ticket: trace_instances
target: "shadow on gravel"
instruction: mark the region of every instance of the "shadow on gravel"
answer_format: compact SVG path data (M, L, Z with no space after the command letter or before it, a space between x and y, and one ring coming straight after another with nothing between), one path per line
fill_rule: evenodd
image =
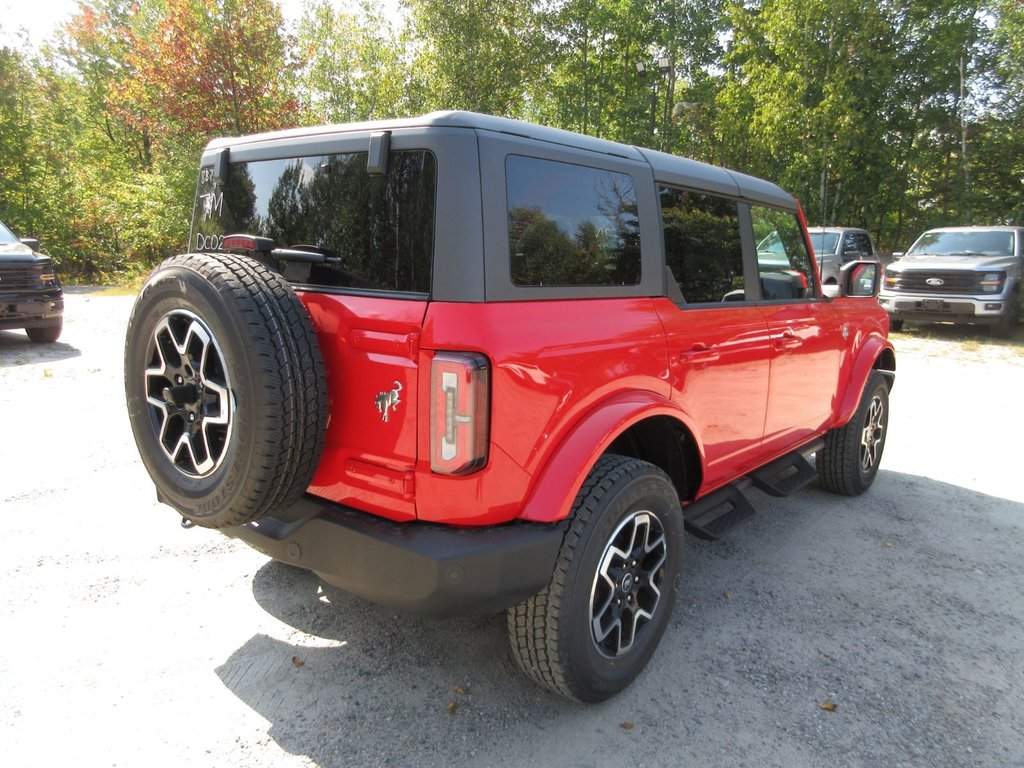
M0 331L0 367L24 365L31 363L50 362L70 359L81 356L81 351L74 346L59 341L51 344L38 344L31 341L23 331Z
M509 658L503 616L431 621L398 614L325 585L313 574L270 561L253 577L253 596L266 611L297 631L291 641L255 635L216 670L226 687L270 722L269 735L289 753L307 756L319 765L615 765L611 755L630 754L629 765L891 766L979 766L1021 764L1024 754L1020 692L1024 683L1024 603L1018 598L1023 577L1024 505L916 476L883 471L869 494L851 500L810 488L786 499L754 498L761 513L717 543L688 539L682 586L672 623L648 669L632 687L608 703L585 707L555 697L522 677Z

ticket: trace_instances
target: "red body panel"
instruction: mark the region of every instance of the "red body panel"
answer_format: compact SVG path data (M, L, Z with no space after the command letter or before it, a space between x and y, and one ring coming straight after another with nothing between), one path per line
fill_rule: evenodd
M722 485L757 465L765 420L771 357L767 322L756 306L725 302L720 306L682 310L666 298L656 305L665 326L670 355L672 376L672 400L695 424L695 437L705 456L703 492Z
M862 300L681 309L666 298L608 299L462 304L305 293L302 298L312 316L325 358L331 402L325 452L309 492L394 520L418 520L469 526L494 525L516 519L551 522L565 517L590 465L625 428L650 415L678 418L694 438L704 463L700 496L726 484L849 418L845 404L856 402L872 362L886 345L878 307ZM474 352L487 356L491 372L490 448L487 466L463 477L434 474L430 466L430 367L434 352Z
M408 520L416 518L415 493L416 443L419 388L419 337L427 302L307 293L301 297L313 320L324 359L331 400L325 447L320 464L309 490L313 494L396 520ZM398 394L386 400L391 391Z

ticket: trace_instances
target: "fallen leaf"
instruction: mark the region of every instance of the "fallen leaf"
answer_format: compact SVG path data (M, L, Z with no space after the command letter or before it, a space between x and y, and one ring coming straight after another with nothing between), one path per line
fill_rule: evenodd
M822 709L829 712L835 712L837 709L837 705L830 700L822 703L818 706Z
M49 379L53 378L53 374L52 370L48 369L44 369L43 372L43 378L48 379Z
M452 691L457 694L462 695L466 695L470 689L468 685L458 685L453 686Z
M890 548L890 549L894 547L893 543L889 541L887 541L882 545L886 548Z
M634 722L630 721L627 721L620 724L620 728L624 730L632 730L635 726Z
M300 668L304 666L305 662L296 656L292 656L292 661L293 667Z
M446 708L449 715L454 715L460 707L460 704L456 702L449 702Z
M723 597L726 599L731 599L731 592L727 591L723 591Z

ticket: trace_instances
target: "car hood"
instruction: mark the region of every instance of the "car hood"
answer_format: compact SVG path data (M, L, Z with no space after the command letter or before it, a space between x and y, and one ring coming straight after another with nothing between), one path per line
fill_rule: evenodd
M1012 256L941 255L925 253L905 254L905 255L888 265L888 269L895 272L917 269L933 270L938 269L988 271L993 270L1009 270L1018 264L1019 260Z
M0 243L0 263L26 263L35 264L44 263L50 261L49 257L36 253L28 246L22 243Z

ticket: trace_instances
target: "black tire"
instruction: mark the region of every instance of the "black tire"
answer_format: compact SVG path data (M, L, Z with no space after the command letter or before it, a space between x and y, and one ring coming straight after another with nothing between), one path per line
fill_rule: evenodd
M524 673L556 693L584 702L602 701L623 690L637 677L652 656L669 621L675 603L682 556L683 524L678 494L666 474L647 462L608 454L600 459L588 476L575 501L551 582L543 591L508 611L507 622L513 657ZM646 556L637 542L640 535L648 545Z
M58 318L56 322L49 325L26 328L25 331L31 341L35 343L55 343L60 337L62 330L62 318Z
M888 383L884 376L877 371L872 371L866 382L858 408L851 420L844 426L830 430L824 437L825 446L816 455L816 469L820 485L831 492L852 496L861 494L871 486L878 470L886 439L889 409L888 398Z
M1007 314L1002 317L994 324L990 326L990 334L995 338L1005 339L1011 337L1019 324L1020 314L1020 309L1019 305L1015 305Z
M889 328L891 332L901 332L904 327L904 319L890 319Z
M125 352L125 388L130 421L141 457L156 487L159 498L195 524L215 528L252 522L292 502L304 492L316 470L322 449L328 407L323 360L308 313L284 278L251 258L230 254L185 254L165 260L149 278L136 300L128 325Z

